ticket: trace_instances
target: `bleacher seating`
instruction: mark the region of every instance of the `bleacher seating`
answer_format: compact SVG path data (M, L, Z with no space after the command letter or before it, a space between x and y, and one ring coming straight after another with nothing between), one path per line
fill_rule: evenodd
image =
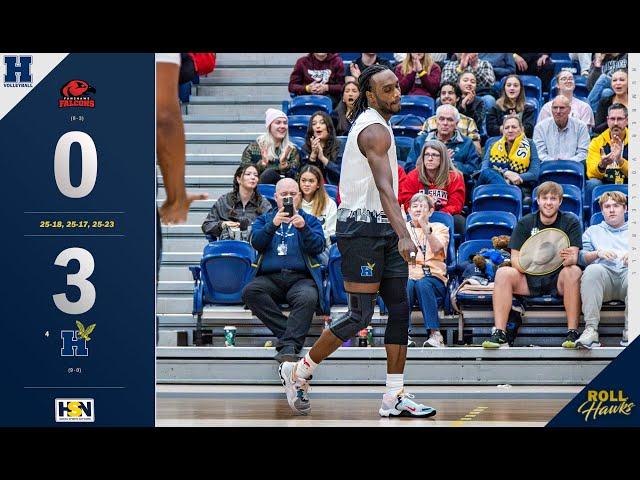
M308 153L302 148L305 144L306 140L305 136L291 136L290 134L289 141L295 145L298 150L300 157L301 160L305 160L308 156Z
M264 184L260 183L257 187L261 195L266 198L271 203L272 207L276 208L277 204L275 198L275 184Z
M329 114L333 111L331 98L323 95L300 95L293 98L289 103L288 109L286 112L288 116L295 115L312 115L318 111L323 111Z
M420 116L412 114L408 114L404 115L393 115L390 119L390 124L393 130L394 136L415 137L421 132L425 120L426 119Z
M565 185L567 184L574 185L581 189L584 187L584 167L582 163L570 160L558 160L554 161L541 162L538 184L540 184L546 181L553 181L557 183Z
M494 236L503 235L508 235L510 236L517 222L516 216L509 212L499 211L482 211L478 212L472 212L466 219L465 240L486 239L490 239Z
M472 194L472 211L506 211L512 213L519 219L522 215L522 192L520 188L514 185L508 185L480 185L475 187Z
M395 136L394 134L396 146L397 159L399 164L404 167L407 158L413 147L414 142L414 138L409 136Z
M337 204L337 198L338 188L336 185L326 184L324 186L327 193Z
M435 106L434 98L424 95L404 95L401 99L401 106L400 115L406 115L410 114L419 116L425 119L430 117L434 114Z
M602 194L608 191L619 191L623 193L628 196L628 184L606 184L604 185L599 185L594 188L592 192L592 198L591 213L593 214L601 211L599 200Z
M305 137L311 117L311 115L292 115L288 117L288 131L290 137Z

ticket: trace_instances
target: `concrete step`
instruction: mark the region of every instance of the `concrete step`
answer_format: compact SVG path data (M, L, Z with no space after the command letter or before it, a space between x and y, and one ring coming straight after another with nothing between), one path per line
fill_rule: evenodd
M273 68L277 66L282 67L288 67L292 69L298 58L307 55L307 53L292 53L220 53L216 60L216 68L242 67L247 70L254 68L268 67ZM216 75L215 70L211 75Z
M187 188L196 187L212 186L210 187L223 186L228 187L227 191L231 190L233 183L233 175L185 175L185 183ZM162 176L157 176L157 182L160 187L164 186L164 181Z
M215 154L186 154L186 163L187 165L191 164L224 165L232 164L239 165L241 160L241 154L228 154L222 153L218 154L214 153Z
M187 142L185 146L187 155L194 154L205 154L234 155L241 156L245 148L248 146L249 142L243 143L211 143Z
M217 196L204 200L199 200L192 202L190 208L190 212L208 212L216 201L218 197ZM161 198L157 198L156 203L158 208L161 206L164 200Z
M194 286L194 282L192 278L186 280L173 280L159 281L157 288L158 295L171 294L180 293L190 295L193 293ZM190 273L187 269L187 273L191 274Z
M273 67L269 66L259 66L251 68L235 67L226 67L216 68L214 72L206 77L201 77L199 85L205 86L218 85L222 84L226 85L235 84L241 85L252 84L277 83L283 83L288 84L293 67L293 63L289 69L288 66Z
M219 100L216 102L209 100L214 97L192 97L193 101L186 106L186 113L189 114L225 115L238 118L248 116L254 118L259 115L264 119L265 111L269 108L281 109L283 100L287 98L279 97L267 100L268 99L253 100L245 98L243 102L238 102L234 100ZM206 102L194 102L200 98L208 99Z
M186 224L189 225L196 225L199 229L202 224L207 216L209 212L191 211L188 214Z
M218 133L253 133L256 137L260 134L264 133L265 129L264 121L242 124L216 123L185 123L185 133L201 132Z
M181 237L163 238L163 254L173 252L189 252L193 253L198 252L201 257L204 248L208 242L203 234L202 237Z
M249 96L259 99L277 96L283 99L287 99L291 96L288 90L288 78L283 82L263 82L260 84L223 84L219 83L214 85L194 85L192 88L192 102L193 100L193 95L200 96L226 97L231 96Z
M202 248L198 251L194 252L169 252L163 251L161 261L162 269L166 266L179 266L194 265L199 264L202 254Z
M195 224L187 224L171 225L167 226L165 225L161 226L163 238L184 237L197 237L195 238L204 237L201 228L201 223Z
M215 123L220 124L224 123L238 125L249 123L252 124L264 124L265 118L265 111L251 114L247 112L236 112L232 114L225 113L219 114L191 114L183 115L183 120L185 124L202 123Z
M229 182L232 183L233 176L239 165L239 163L234 164L218 164L214 165L204 164L193 165L187 164L185 167L185 174L189 176L214 175L226 176L230 178Z
M159 276L159 282L180 281L189 281L193 287L193 278L191 273L187 265L179 265L174 266L162 265L160 269Z
M204 132L194 132L186 133L185 135L187 143L195 144L200 143L212 143L216 144L221 143L232 143L246 145L255 140L263 132L259 131L247 132L212 132L206 131Z
M191 313L193 306L193 302L192 289L190 294L188 291L183 294L161 294L157 295L156 310L158 314L171 313L178 313L182 314Z

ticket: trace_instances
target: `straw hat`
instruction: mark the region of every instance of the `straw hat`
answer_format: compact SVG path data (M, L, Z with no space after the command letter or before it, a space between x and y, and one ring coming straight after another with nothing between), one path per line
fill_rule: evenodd
M562 264L563 260L560 256L560 251L570 246L570 242L568 237L564 231L556 228L547 228L541 230L526 240L520 250L519 263L526 273L532 275L545 275L553 272L559 268Z

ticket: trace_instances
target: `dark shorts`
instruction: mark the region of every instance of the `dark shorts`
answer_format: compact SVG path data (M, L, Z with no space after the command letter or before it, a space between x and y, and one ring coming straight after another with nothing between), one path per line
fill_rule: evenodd
M528 287L530 292L530 296L539 296L548 295L559 296L557 288L558 278L563 268L560 268L553 273L546 275L525 275L527 280Z
M361 236L347 237L337 237L337 244L341 255L342 273L345 281L357 283L378 283L384 278L408 278L408 266L397 249L398 239L397 234L387 236L381 237L365 237Z

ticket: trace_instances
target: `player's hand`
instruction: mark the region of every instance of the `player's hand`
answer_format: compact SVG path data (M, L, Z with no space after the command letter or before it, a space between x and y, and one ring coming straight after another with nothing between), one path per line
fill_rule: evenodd
M187 217L191 203L196 200L204 200L208 198L208 193L192 194L187 193L186 196L172 202L165 201L159 209L159 213L161 222L166 225L178 224L186 222Z
M398 250L400 254L406 262L411 262L411 253L417 254L417 249L414 243L410 237L404 237L399 239L398 244Z

